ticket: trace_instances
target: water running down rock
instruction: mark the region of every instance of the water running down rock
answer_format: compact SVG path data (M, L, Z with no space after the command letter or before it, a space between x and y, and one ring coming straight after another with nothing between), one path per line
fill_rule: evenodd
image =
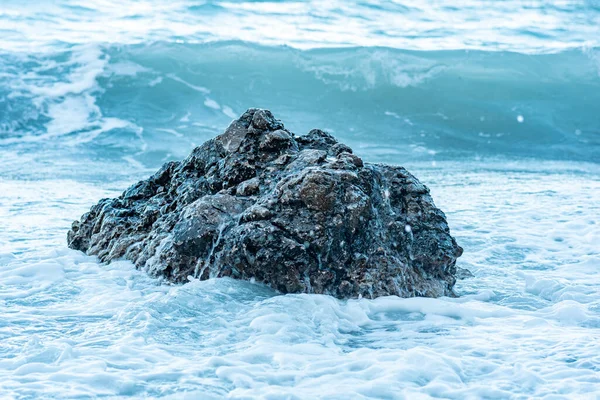
M456 279L456 260L463 252L450 234L444 213L435 206L427 188L402 167L365 163L347 146L338 142L328 133L315 129L303 136L296 136L267 110L250 109L232 123L223 134L199 146L184 161L167 163L153 176L130 187L119 198L102 200L73 224L68 234L68 246L96 256L105 262L121 258L128 259L151 274L178 283L187 281L189 277L204 279L227 276L247 280L256 279L284 293L322 293L340 298L363 297L372 298L385 295L438 297L454 295L453 289Z

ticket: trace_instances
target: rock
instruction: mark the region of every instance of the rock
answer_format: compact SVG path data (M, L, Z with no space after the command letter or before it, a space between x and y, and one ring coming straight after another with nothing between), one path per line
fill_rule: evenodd
M202 279L227 276L238 279L256 279L283 293L322 293L341 298L396 296L452 296L457 272L455 264L462 251L450 234L444 213L435 206L427 188L403 167L367 163L326 132L316 129L301 137L289 132L268 110L250 109L230 125L224 133L198 147L184 161L167 163L153 176L130 187L118 198L102 200L73 224L68 234L68 246L99 257L103 263L124 257L149 273L176 283L186 282L190 276Z
M455 275L457 280L462 280L472 278L474 277L473 273L469 270L465 268L462 268L458 267L457 266Z

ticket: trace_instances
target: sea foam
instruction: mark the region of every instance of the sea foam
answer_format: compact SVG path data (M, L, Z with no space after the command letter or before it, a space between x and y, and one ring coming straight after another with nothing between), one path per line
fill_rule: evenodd
M599 265L595 216L599 212L595 198L600 180L581 169L575 173L550 173L538 164L529 168L523 163L508 176L491 166L478 172L465 171L463 165L443 164L436 168L415 166L431 188L467 251L458 264L474 271L475 277L458 283L459 299L387 298L341 301L322 295L279 295L266 286L226 279L196 280L176 287L153 279L124 261L101 265L93 258L67 249L61 244L73 213L80 213L96 198L113 195L127 183L112 184L113 189L61 181L0 181L0 197L6 229L1 232L0 281L2 360L0 364L0 390L9 396L77 397L81 395L225 398L399 398L561 397L593 398L597 395L600 313L597 276L592 273Z

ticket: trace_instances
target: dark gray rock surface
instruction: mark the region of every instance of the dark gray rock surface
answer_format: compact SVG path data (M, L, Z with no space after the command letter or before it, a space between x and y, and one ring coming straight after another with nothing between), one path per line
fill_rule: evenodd
M475 277L474 276L474 275L470 270L463 268L457 267L456 270L455 276L457 280L463 280L467 279Z
M453 296L456 270L455 264L462 251L450 234L444 213L435 206L427 188L403 167L365 163L348 147L317 128L303 136L293 135L268 110L250 109L230 125L224 133L198 147L184 161L167 163L151 177L130 187L118 198L102 200L73 224L68 234L68 245L107 262L124 257L152 275L163 277L172 282L186 282L189 276L205 279L226 276L263 282L284 293L324 293L340 298L362 297L372 298L385 295L412 296Z

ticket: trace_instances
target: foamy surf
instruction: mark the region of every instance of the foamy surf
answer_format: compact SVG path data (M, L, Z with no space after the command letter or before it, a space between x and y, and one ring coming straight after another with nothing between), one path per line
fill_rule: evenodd
M493 398L598 399L600 376L600 234L600 141L597 106L600 102L600 11L594 2L462 2L458 4L403 2L203 2L144 0L128 6L112 0L78 2L62 0L32 4L9 0L0 3L0 360L0 397L11 399L62 398L349 399L468 399ZM72 221L103 197L117 197L127 186L153 173L164 162L185 157L192 148L223 131L232 119L251 106L269 108L299 135L320 126L353 148L367 162L385 162L407 166L429 187L464 252L457 264L475 275L456 284L459 298L348 300L316 295L280 295L266 286L222 278L172 287L121 260L108 265L66 248L66 234Z
M509 176L491 166L472 173L462 165L447 164L435 167L416 166L446 212L459 240L468 250L459 264L473 271L476 277L458 283L459 299L387 298L341 301L321 295L280 295L261 285L225 279L191 282L182 286L171 286L148 277L127 261L105 265L61 245L73 211L84 211L93 199L117 193L113 188L62 181L2 181L2 205L4 226L0 262L3 360L0 364L0 390L10 397L134 396L138 397L205 398L491 398L559 396L573 398L596 398L599 345L596 334L600 324L596 244L599 239L595 217L600 210L593 200L600 187L598 176L582 170L562 173L550 172L554 165L521 166Z

